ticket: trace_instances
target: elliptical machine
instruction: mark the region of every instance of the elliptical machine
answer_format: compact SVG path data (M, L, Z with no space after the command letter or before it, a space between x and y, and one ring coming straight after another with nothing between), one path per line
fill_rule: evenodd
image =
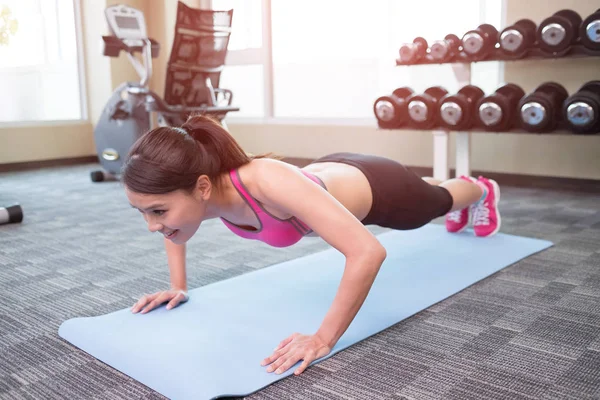
M103 55L118 58L122 50L126 55L140 77L140 82L125 82L117 87L106 104L94 130L94 137L98 157L103 170L91 171L91 181L98 182L117 179L128 151L138 138L157 126L177 126L183 124L190 115L209 114L214 116L224 125L224 118L228 112L239 111L238 107L231 106L233 96L230 90L213 87L211 79L219 75L224 65L224 59L231 29L202 25L202 21L214 21L213 14L229 14L228 22L230 27L232 10L226 12L192 9L179 2L177 17L177 28L181 24L187 28L184 32L193 39L187 40L184 48L178 45L173 47L173 53L189 54L195 43L206 47L206 41L219 38L221 46L208 47L211 53L196 51L195 54L214 61L214 51L223 52L220 65L203 66L202 62L194 62L193 67L195 95L199 89L197 85L198 80L205 96L200 96L201 102L189 102L183 94L175 99L180 104L168 104L158 95L149 89L148 84L152 74L152 59L158 56L160 47L159 43L148 37L144 15L140 10L124 5L111 6L105 9L105 17L112 35L103 37ZM169 64L187 73L186 68L191 69L189 65L177 65L177 54L172 54ZM142 53L142 63L135 57L136 53ZM188 26L195 21L201 25ZM154 111L158 115L154 124ZM189 28L198 28L194 33ZM181 35L176 34L176 42ZM167 85L172 84L168 78Z

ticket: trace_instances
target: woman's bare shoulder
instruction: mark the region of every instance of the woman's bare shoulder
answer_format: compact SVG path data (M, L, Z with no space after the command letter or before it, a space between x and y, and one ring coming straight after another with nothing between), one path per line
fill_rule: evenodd
M291 170L299 170L298 167L280 160L267 158L261 158L259 159L254 159L241 167L238 170L240 178L251 193L261 185L265 179L272 179L282 175Z
M298 167L283 161L277 159L267 158L261 158L259 159L254 159L247 164L240 168L240 170L245 170L247 175L248 174L254 178L258 178L267 171L271 172L280 170L291 169L297 170Z

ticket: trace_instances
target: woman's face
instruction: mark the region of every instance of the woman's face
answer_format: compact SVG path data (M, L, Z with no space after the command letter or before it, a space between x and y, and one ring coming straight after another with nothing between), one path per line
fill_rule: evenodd
M131 191L126 188L126 194L132 207L138 209L142 214L148 225L148 229L152 232L159 232L176 244L184 244L194 235L205 218L208 198L197 192L190 193L180 190L175 191L165 194L142 194Z

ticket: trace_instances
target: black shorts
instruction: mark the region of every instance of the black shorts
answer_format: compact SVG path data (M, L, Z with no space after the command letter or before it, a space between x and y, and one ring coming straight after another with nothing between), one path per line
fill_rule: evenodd
M375 225L400 230L408 230L418 228L445 214L452 208L453 200L447 189L439 186L430 185L413 172L398 162L379 156L343 152L327 155L312 162L335 162L347 164L355 167L363 172L370 184L372 192L372 206L368 214L361 222L365 225Z

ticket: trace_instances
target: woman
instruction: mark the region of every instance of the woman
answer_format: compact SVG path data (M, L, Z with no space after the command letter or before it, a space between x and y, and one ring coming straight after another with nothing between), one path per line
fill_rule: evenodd
M320 158L302 169L266 156L248 156L229 133L208 117L191 117L181 128L161 127L147 133L134 144L123 168L122 178L130 204L142 213L150 231L164 234L172 289L144 296L133 306L132 311L145 313L166 302L168 310L187 300L185 244L196 232L204 219L219 218L234 233L245 238L259 240L276 247L290 246L306 235L315 233L346 256L346 265L337 294L318 331L312 334L294 334L282 341L270 356L263 360L268 372L282 373L302 359L303 363L294 372L299 375L313 361L328 354L349 326L363 303L386 256L385 249L365 226L372 224L395 229L409 230L418 228L441 216L446 215L446 225L449 232L459 232L467 228L471 214L474 218L473 230L477 236L490 236L498 231L501 222L497 209L499 189L495 182L481 177L477 180L466 177L441 182L426 178L422 179L397 162L380 157L348 153L339 153Z

